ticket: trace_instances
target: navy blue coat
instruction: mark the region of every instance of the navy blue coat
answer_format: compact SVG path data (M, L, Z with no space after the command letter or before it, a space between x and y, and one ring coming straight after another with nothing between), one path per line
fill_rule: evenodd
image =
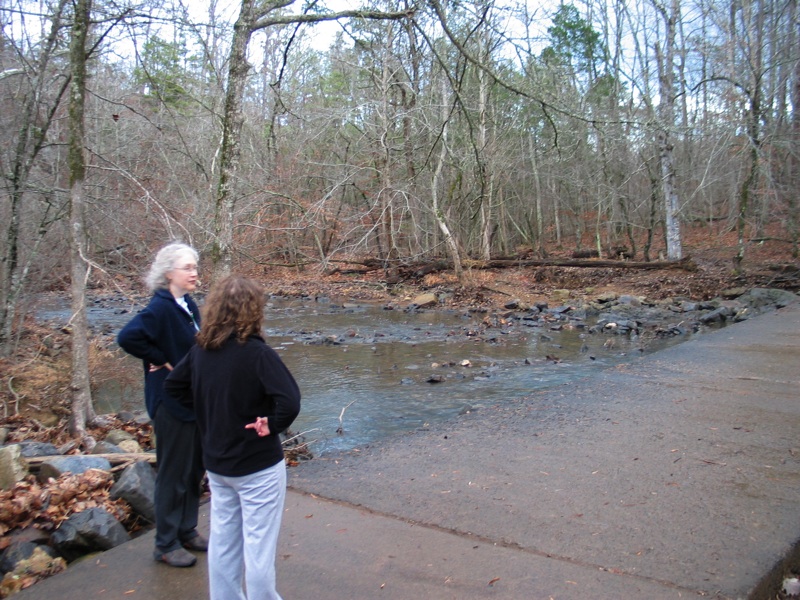
M184 298L193 315L191 316L179 305L169 290L159 289L154 294L148 305L131 320L118 334L117 342L126 352L142 360L145 380L144 388L146 408L152 420L161 404L177 419L184 421L195 421L195 415L192 409L181 404L164 390L164 382L170 370L164 368L150 373L150 365L162 365L169 362L174 368L194 344L197 330L195 321L199 327L200 315L198 307L188 294Z

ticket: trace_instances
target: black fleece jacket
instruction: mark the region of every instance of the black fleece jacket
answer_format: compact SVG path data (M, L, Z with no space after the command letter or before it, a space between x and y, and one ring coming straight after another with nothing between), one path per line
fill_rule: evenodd
M173 366L177 365L194 344L197 330L192 320L193 316L199 326L200 314L197 306L188 294L184 298L193 315L190 316L178 303L169 290L161 289L155 292L148 305L128 322L119 333L117 337L118 344L128 353L142 360L145 380L145 400L148 413L152 420L162 401L173 417L183 421L195 421L194 412L188 407L182 405L165 393L163 383L169 372L166 368L150 372L150 365L162 365L168 362Z
M204 350L196 344L167 377L165 384L166 391L196 411L206 469L216 474L234 477L252 474L277 464L284 456L279 434L290 426L300 412L300 391L293 376L275 351L260 337L253 336L240 344L233 336L218 350ZM268 417L270 435L260 438L254 429L245 429L245 425L256 421L256 417Z

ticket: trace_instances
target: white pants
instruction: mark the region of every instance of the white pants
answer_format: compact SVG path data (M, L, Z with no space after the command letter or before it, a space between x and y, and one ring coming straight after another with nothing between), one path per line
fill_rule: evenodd
M225 477L208 471L211 493L211 524L208 557L210 600L282 600L276 589L275 564L276 550L286 491L286 464L282 461L269 468L243 477Z

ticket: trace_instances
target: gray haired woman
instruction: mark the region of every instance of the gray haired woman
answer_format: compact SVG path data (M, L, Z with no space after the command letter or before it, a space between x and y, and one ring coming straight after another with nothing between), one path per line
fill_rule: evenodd
M200 321L200 312L190 295L198 286L198 253L191 247L182 243L172 243L159 250L144 281L153 294L148 306L137 314L118 334L117 343L128 353L143 361L145 402L156 433L158 469L155 494L156 532L154 559L175 567L190 567L196 563L196 557L186 550L207 551L208 542L197 530L201 484L204 471L200 443L194 410L182 405L164 391L164 382L169 372L187 353L194 344Z

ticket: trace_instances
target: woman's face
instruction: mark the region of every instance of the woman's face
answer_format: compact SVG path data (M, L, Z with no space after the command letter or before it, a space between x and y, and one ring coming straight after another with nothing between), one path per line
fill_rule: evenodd
M174 297L180 297L186 294L195 291L199 282L197 264L193 256L189 253L182 253L176 259L173 264L172 270L167 273L166 276L169 282L169 288Z

